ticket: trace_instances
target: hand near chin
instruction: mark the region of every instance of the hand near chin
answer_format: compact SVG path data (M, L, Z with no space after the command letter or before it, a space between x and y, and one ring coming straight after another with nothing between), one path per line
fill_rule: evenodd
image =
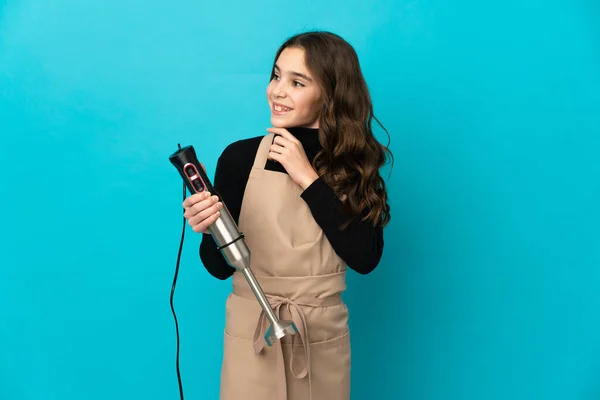
M276 136L274 142L271 146L268 158L276 161L283 165L291 179L296 183L301 186L303 190L312 184L319 177L307 157L303 147L300 141L284 128L268 128L267 131L281 136Z

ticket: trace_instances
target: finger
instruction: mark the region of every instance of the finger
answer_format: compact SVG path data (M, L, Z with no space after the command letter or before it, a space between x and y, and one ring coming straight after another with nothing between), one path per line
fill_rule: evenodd
M289 149L284 147L280 145L276 145L276 144L271 146L271 151L275 152L279 154L283 154L285 152L289 151Z
M219 210L216 213L212 215L201 223L192 229L196 232L209 233L209 232L208 228L213 224L214 224L221 214Z
M211 210L211 212L210 213L206 213L202 218L196 217L193 218L188 221L189 225L196 230L196 228L201 231L205 229L209 225L208 220L209 220L220 210Z
M210 195L207 191L203 193L195 193L189 196L184 199L183 206L185 208L189 208L206 198L210 197Z
M280 154L273 152L269 152L268 157L270 159L278 162L281 163L283 159L283 156Z
M192 218L205 209L209 207L217 201L217 196L213 196L209 198L204 198L204 199L186 208L184 215L184 217L188 219Z
M219 200L218 196L214 195L209 198L207 198L197 203L190 207L190 209L193 214L196 214L200 212L214 204Z
M268 132L281 135L284 138L288 140L293 143L298 144L300 143L298 139L291 134L290 132L283 128L267 128Z
M294 142L290 141L291 140L285 138L281 136L276 136L274 141L273 144L277 144L283 146L283 147L290 146L294 145Z
M211 193L205 192L203 193L195 193L185 199L182 205L185 208L189 208L201 201L209 197Z
M191 226L196 226L204 223L205 220L209 218L214 214L222 209L222 203L218 202L200 212L196 215L190 218L188 221Z

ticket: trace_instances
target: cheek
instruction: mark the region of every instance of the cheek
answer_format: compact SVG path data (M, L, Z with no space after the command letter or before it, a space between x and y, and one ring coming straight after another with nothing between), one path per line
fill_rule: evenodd
M309 116L313 116L319 112L320 110L320 106L319 99L314 96L305 96L302 100L302 106L303 114Z
M271 95L273 90L273 86L272 82L268 84L266 88L266 94L267 98L270 98Z

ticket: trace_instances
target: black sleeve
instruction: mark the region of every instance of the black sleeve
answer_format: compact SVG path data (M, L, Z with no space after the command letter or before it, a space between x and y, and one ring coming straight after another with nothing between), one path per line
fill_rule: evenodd
M232 145L229 145L218 159L214 179L212 183L215 190L225 204L236 224L238 223L239 217L245 185L244 176L237 171L236 165L233 161L231 154ZM234 273L235 269L228 264L218 248L211 234L202 234L202 239L199 250L200 258L206 270L217 279L224 280L228 278Z
M309 207L314 218L321 228L336 252L350 268L361 274L367 274L373 271L380 261L384 246L383 231L382 227L374 227L368 222L354 221L342 231L340 227L346 220L347 215L344 211L342 203L331 187L326 184L322 178L319 178L303 191L301 196Z

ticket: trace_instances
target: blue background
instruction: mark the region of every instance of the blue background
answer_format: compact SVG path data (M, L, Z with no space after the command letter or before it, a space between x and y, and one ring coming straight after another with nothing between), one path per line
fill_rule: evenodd
M274 52L286 37L309 28L327 29L342 35L356 47L373 96L376 113L391 134L396 163L388 181L393 220L386 231L386 252L378 269L368 277L349 272L346 300L350 307L353 353L352 399L458 400L533 399L600 399L600 5L594 1L418 1L240 2L22 0L0 2L0 159L2 174L0 281L0 400L179 399L175 367L176 337L169 299L182 225L182 181L167 159L178 144L193 144L212 177L218 155L232 140L264 134L270 122L265 93ZM231 284L210 278L197 258L199 236L188 228L175 301L181 332L181 369L187 399L217 399L225 300ZM377 129L378 138L387 143L383 130Z

